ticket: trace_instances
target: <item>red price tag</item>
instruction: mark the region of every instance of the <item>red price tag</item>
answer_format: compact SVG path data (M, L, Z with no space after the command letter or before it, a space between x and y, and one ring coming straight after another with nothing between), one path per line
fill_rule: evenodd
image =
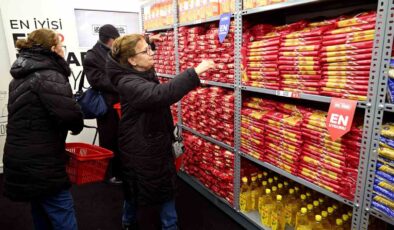
M355 111L357 105L357 101L345 99L336 98L332 98L331 102L326 121L326 126L330 135L332 140L334 141L341 137L345 134L350 131Z

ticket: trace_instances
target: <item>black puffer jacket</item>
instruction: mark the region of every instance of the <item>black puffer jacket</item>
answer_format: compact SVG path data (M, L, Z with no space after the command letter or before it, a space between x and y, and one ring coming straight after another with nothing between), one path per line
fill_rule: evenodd
M109 56L107 60L107 73L118 90L120 97L122 112L119 133L119 143L122 166L124 176L125 194L127 199L131 198L136 199L138 205L148 205L159 204L174 198L176 174L173 155L172 156L171 145L173 139L172 132L174 127L172 117L170 110L170 105L178 101L189 92L199 85L200 81L194 69L189 69L177 76L169 82L161 85L153 69L145 72L139 72L131 68L123 67Z
M4 150L4 194L13 200L22 201L27 201L56 193L71 186L65 170L65 166L68 158L65 152L65 141L68 129L77 134L83 129L83 119L81 110L72 97L72 91L68 79L70 72L68 65L63 58L52 52L37 48L22 50L19 57L13 64L10 72L13 78L9 86L8 116L7 135Z

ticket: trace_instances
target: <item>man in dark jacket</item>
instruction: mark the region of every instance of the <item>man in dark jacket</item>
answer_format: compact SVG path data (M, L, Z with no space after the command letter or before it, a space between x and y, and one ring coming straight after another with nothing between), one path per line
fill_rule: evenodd
M112 106L119 101L119 96L117 91L106 74L105 69L106 57L111 48L113 40L120 36L118 30L113 25L107 24L99 28L99 39L92 49L88 51L83 62L83 68L90 86L94 89L101 92L108 106L108 111L104 116L97 118L97 123L99 135L99 145L114 152L114 157L111 161L108 174L109 182L116 184L121 183L120 176L120 164L118 150L118 130L119 118L117 112Z

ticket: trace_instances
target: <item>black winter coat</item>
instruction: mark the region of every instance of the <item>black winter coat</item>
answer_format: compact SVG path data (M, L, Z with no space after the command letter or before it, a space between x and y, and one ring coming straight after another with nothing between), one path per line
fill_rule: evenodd
M5 144L3 161L4 165L4 194L12 200L21 201L28 201L54 194L71 186L65 168L68 158L65 149L65 141L68 130L78 134L83 128L83 116L80 108L72 97L72 91L68 79L70 72L68 65L63 58L52 52L37 48L22 50L19 56L12 66L10 71L13 78L9 86L8 115L7 135Z
M105 71L106 59L110 49L102 43L103 42L98 41L93 48L88 51L83 62L83 66L86 77L91 87L96 90L101 91L101 93L105 99L107 104L111 110L114 104L119 102L119 96L117 91L115 87L111 82Z
M125 184L126 199L136 199L137 205L149 205L160 204L166 201L173 199L175 194L175 188L176 174L172 152L173 128L173 119L170 110L170 106L178 101L189 92L199 85L200 81L194 69L189 69L177 76L166 84L160 84L154 69L144 72L140 72L135 70L130 67L123 67L109 56L107 60L107 73L118 90L120 98L122 113L119 132L119 145Z

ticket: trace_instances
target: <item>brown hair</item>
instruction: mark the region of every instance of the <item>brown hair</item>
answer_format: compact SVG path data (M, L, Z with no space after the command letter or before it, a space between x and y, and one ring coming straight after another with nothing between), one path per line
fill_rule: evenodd
M55 31L47 29L39 29L32 32L28 35L27 39L18 39L16 42L16 46L18 49L31 48L34 46L39 46L44 48L50 50L52 46L56 46L59 42L58 34Z
M145 39L144 38L143 36L139 34L132 34L130 35L125 35L118 38L114 40L112 47L111 56L118 61L122 65L129 65L128 63L128 59L136 54L135 48L138 42Z

